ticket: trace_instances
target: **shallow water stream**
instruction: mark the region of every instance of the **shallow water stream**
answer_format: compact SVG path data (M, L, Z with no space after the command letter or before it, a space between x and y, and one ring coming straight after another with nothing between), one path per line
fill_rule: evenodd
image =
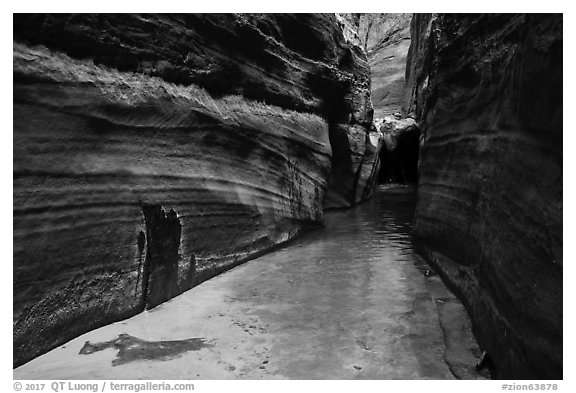
M484 378L472 369L479 355L464 308L413 251L410 239L416 194L412 188L381 186L372 200L349 210L326 212L325 227L313 231L277 250L216 277L157 307L127 320L94 330L14 370L15 379L196 379L425 379Z

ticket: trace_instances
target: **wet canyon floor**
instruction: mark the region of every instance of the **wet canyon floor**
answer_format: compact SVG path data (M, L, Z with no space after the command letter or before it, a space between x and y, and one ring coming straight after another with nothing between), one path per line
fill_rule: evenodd
M410 236L415 206L415 191L412 187L380 186L372 199L351 209L325 213L325 227L313 231L275 251L226 272L147 312L87 333L13 370L15 379L421 379L487 378L473 369L481 354L470 329L470 322L462 305L412 248Z

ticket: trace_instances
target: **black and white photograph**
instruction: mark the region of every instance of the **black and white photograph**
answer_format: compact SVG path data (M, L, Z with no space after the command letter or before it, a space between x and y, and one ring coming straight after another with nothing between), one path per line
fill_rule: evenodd
M6 141L7 176L12 176L12 378L5 391L91 391L89 381L109 381L92 391L135 390L117 381L149 381L139 391L210 391L194 381L247 380L468 380L499 390L558 390L571 372L563 367L564 350L563 221L563 12L491 13L438 13L196 12L192 3L177 13L13 12L12 151ZM386 12L386 2L370 7ZM510 386L493 380L516 381Z

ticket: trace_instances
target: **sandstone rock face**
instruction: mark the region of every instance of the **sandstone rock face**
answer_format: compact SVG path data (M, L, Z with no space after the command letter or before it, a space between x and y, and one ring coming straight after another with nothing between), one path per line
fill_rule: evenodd
M364 50L361 46L357 35L359 19L357 14L343 14L337 16L345 38L351 50L347 60L355 65L356 73L351 85L351 91L343 98L350 109L346 109L339 105L328 107L332 114L330 124L330 141L332 148L332 161L328 192L325 204L326 208L338 208L349 207L371 196L373 191L379 166L379 157L378 153L381 146L379 131L373 125L373 110L370 97L370 68Z
M410 45L410 26L412 14L399 14L360 14L359 19L359 37L366 51L371 69L371 84L372 102L376 118L383 118L396 112L400 112L403 106L406 65L407 56Z
M333 195L334 205L347 205L370 195L377 159L369 92L369 69L362 49L346 40L335 15L125 15L14 15L14 365L18 365L86 331L151 308L212 276L294 236L308 225L321 222L327 191ZM344 182L333 181L333 171L350 175ZM347 154L348 160L335 166L333 159Z
M405 83L402 102L404 113L412 115L417 119L422 119L425 106L424 98L427 91L429 74L424 70L431 65L429 64L433 56L427 52L433 47L431 32L432 30L432 21L436 19L436 14L414 14L410 24L411 37L411 41L406 61Z
M343 31L345 39L355 45L365 48L359 36L360 30L360 21L363 14L357 13L353 14L349 13L343 13L341 14L336 14Z
M412 24L412 45L408 67L410 95L409 103L416 108L424 133L419 165L418 200L415 225L414 241L419 250L438 270L464 301L475 325L477 338L488 354L495 378L562 378L562 27L562 15L416 15Z

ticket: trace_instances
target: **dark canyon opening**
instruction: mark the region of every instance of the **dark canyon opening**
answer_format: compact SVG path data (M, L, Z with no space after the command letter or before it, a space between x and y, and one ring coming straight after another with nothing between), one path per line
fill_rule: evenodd
M417 179L418 159L420 144L420 133L417 127L412 127L405 130L397 138L393 147L384 146L380 151L380 171L378 175L378 184L390 183L411 184L417 184Z

